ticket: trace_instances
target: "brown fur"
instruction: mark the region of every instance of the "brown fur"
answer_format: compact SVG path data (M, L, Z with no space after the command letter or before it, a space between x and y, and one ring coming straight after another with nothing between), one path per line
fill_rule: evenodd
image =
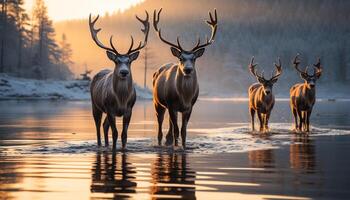
M98 32L102 29L97 29L94 27L99 17L98 15L93 21L90 13L89 20L89 25L92 38L96 45L105 50L108 58L115 63L114 71L108 70L103 70L96 74L92 80L90 88L93 114L96 128L97 140L98 145L101 146L101 141L100 130L102 114L104 113L108 114L103 123L105 141L105 145L109 146L108 137L108 131L110 126L112 130L113 142L113 149L116 148L118 133L115 122L115 116L123 117L122 144L122 148L125 148L127 140L127 133L132 113L132 109L136 100L136 92L133 83L132 74L130 69L131 67L131 63L138 58L140 50L146 46L149 32L149 15L146 10L146 19L144 20L136 16L137 20L143 24L143 29L140 30L144 33L144 41L139 43L137 47L133 49L134 41L132 36L131 39L131 44L127 53L123 54L119 53L113 44L113 36L110 37L110 47L105 46L98 38Z
M169 145L173 143L173 139L175 136L175 145L177 145L178 135L179 137L179 132L177 123L171 122L172 120L177 121L177 112L182 112L182 126L181 131L182 141L182 145L185 146L186 128L193 107L198 97L199 92L199 88L196 74L195 70L190 77L185 77L177 64L168 64L161 67L154 73L153 78L153 99L155 108L157 113L159 126L159 133L158 138L161 142L162 135L161 124L163 120L164 116L165 109L168 109L170 117L170 125L169 131L167 135L167 144Z
M315 103L316 97L316 92L315 88L312 88L308 87L307 83L302 83L304 84L297 84L293 86L290 90L290 105L293 115L295 119L295 128L296 130L300 130L304 129L304 131L309 132L309 123L312 110ZM300 120L300 122L298 122L298 121L298 116Z
M263 85L259 83L254 83L256 84L251 85L248 90L249 98L249 109L251 116L251 124L253 132L255 130L254 123L254 116L256 111L258 118L260 122L260 131L267 131L268 129L268 121L272 110L274 106L275 100L274 94L272 92L266 95L264 91Z
M120 80L118 76L114 75L114 72L109 70L103 70L94 76L90 86L93 115L95 119L98 142L99 144L101 143L100 136L100 129L102 113L106 113L107 115L103 124L104 130L105 144L108 145L108 132L109 126L111 126L113 135L113 147L115 148L118 135L115 125L115 116L119 117L123 116L123 125L122 138L123 148L126 144L128 123L130 121L132 110L136 100L136 92L133 83L132 76L124 80ZM111 124L109 120L112 120Z
M248 91L249 99L249 110L251 117L251 123L252 131L255 131L254 122L255 113L257 113L258 118L260 123L260 132L267 131L269 130L268 125L269 118L275 102L275 98L273 92L273 85L277 82L278 78L282 73L282 68L280 59L278 59L278 64L274 63L276 70L275 74L269 79L265 79L264 74L259 75L256 69L257 64L254 64L254 56L249 65L249 69L252 75L254 75L257 79L258 83L255 83L249 87Z
M299 67L300 61L298 58L299 54L294 58L293 62L295 69L299 72L301 77L304 81L304 83L297 84L291 87L290 92L290 104L291 110L295 120L295 131L305 131L308 133L310 130L310 119L312 110L315 103L316 97L316 82L320 77L322 73L321 61L318 59L316 64L313 65L314 71L313 75L308 74L307 66L303 72Z
M171 46L170 49L173 55L179 59L178 64L166 64L159 68L153 75L153 100L157 116L158 124L158 144L161 145L163 135L162 130L162 126L165 110L168 109L169 115L169 130L166 139L166 145L172 145L175 138L175 146L178 146L179 129L177 123L177 116L178 112L182 112L182 122L181 133L182 145L185 149L186 142L187 126L192 110L193 106L198 98L199 90L195 65L196 59L202 56L205 50L205 47L213 43L217 30L217 13L214 9L214 16L210 11L209 14L210 19L206 22L211 28L212 31L210 39L208 37L206 43L201 44L199 37L195 47L191 50L185 50L182 48L178 36L177 39L177 45L163 38L160 28L158 26L162 9L158 11L154 10L153 21L153 26L161 41Z

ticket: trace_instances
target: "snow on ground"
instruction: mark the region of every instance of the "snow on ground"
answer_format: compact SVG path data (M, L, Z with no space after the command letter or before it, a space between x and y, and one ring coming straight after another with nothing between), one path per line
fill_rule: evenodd
M5 74L0 74L0 99L57 99L80 100L86 100L90 99L89 86L89 82L80 80L63 81L51 80L37 80L13 77ZM151 99L152 97L151 91L144 89L137 85L136 86L136 90L138 98L145 99Z

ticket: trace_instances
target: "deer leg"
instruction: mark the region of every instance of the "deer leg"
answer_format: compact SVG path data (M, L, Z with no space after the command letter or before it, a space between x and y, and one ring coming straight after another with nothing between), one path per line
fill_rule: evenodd
M298 129L300 131L302 131L303 120L302 111L298 110L297 111L297 112L299 120L299 122L298 126L299 124Z
M124 114L123 119L123 128L121 136L122 142L122 148L125 149L127 141L127 133L130 121L132 114L131 108L129 111Z
M191 115L192 109L188 110L190 111L184 112L182 114L182 122L181 133L182 145L184 149L186 146L186 140L187 130L187 126L189 119Z
M169 146L173 144L173 138L174 140L173 133L173 127L170 117L169 118L169 127L166 137L166 145Z
M269 131L268 122L270 117L271 111L270 111L266 113L265 118L265 131Z
M165 108L164 108L160 106L157 106L155 103L156 117L157 115L158 127L158 145L160 146L162 143L162 139L163 135L162 130L162 126L164 118Z
M295 131L299 130L298 129L298 123L297 112L295 108L292 108L292 113L294 117L294 121L295 125L294 123Z
M310 118L312 110L313 109L309 109L307 112L306 125L306 130L309 134L310 130Z
M113 149L116 149L117 142L118 132L116 126L115 117L109 114L107 114L107 117L112 131L113 145Z
M100 128L101 124L102 112L96 108L93 107L93 117L95 122L96 130L97 138L97 142L98 146L101 146L101 141Z
M172 123L173 129L173 133L175 142L175 146L178 146L179 129L177 122L177 112L171 109L169 109L169 115Z
M302 122L303 126L302 125L303 132L306 132L306 123L307 115L307 111L303 111L302 113L303 119L303 124Z
M263 119L262 114L259 110L257 113L260 124L260 132L262 132L264 130L263 125Z
M252 108L250 108L249 111L250 111L251 119L251 127L252 131L255 131L254 120L255 114L255 110Z
M105 146L109 146L108 132L110 124L109 126L109 123L108 118L106 117L103 124L104 133L105 145Z

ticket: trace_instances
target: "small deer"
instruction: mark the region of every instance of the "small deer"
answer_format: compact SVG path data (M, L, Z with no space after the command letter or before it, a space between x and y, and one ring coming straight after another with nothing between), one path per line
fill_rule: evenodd
M92 38L99 47L105 50L109 59L114 62L115 66L113 71L106 69L101 71L94 76L90 86L93 115L96 127L97 137L97 142L100 147L101 141L100 130L102 114L106 113L107 117L105 119L103 124L105 141L105 145L109 146L108 137L108 130L111 126L113 139L113 147L115 150L118 134L115 122L115 116L123 117L123 128L121 137L122 139L122 148L125 148L127 140L127 132L132 114L132 109L136 100L136 93L132 77L131 69L131 63L138 58L139 51L146 46L149 32L149 16L146 10L146 19L142 20L137 15L136 17L143 25L143 29L140 30L144 33L144 41L139 43L139 45L133 50L134 41L131 35L131 44L127 53L123 54L119 53L114 46L112 40L113 36L110 37L110 44L111 48L104 45L98 39L97 34L102 29L95 29L94 26L99 17L98 15L92 22L91 14L89 18L89 25Z
M269 131L268 124L269 118L275 102L275 98L273 92L272 93L273 86L277 81L279 76L282 74L282 68L280 59L278 59L278 64L274 63L276 70L274 75L268 80L264 78L263 72L259 75L256 69L257 64L254 64L254 56L249 65L249 69L252 74L257 78L258 82L250 86L248 90L249 98L249 110L251 117L251 125L252 131L255 131L254 122L255 113L257 112L257 114L260 124L260 132Z
M314 71L313 75L308 74L308 65L305 69L305 72L299 69L300 60L298 59L299 53L293 61L294 68L299 72L301 77L304 81L304 83L296 84L290 88L290 105L295 121L295 131L306 131L308 134L310 130L310 118L313 107L315 103L316 95L316 81L321 77L322 71L321 62L319 58L316 64L313 65Z
M206 22L211 28L211 35L210 39L207 38L206 43L202 44L199 38L195 47L190 50L184 50L180 44L179 37L177 37L177 45L164 39L158 26L160 14L162 10L161 8L158 13L155 9L154 14L153 25L161 41L171 46L170 49L173 55L179 59L179 63L176 64L172 63L161 66L153 75L153 100L158 122L158 144L161 145L163 136L162 131L162 126L165 110L168 109L169 115L169 130L166 137L166 145L172 145L175 137L175 146L178 146L179 129L177 123L177 113L182 112L182 119L181 136L183 149L186 144L187 125L194 105L198 97L199 89L195 64L196 59L202 56L205 50L205 47L213 43L217 30L217 14L215 9L214 17L209 11L210 21Z

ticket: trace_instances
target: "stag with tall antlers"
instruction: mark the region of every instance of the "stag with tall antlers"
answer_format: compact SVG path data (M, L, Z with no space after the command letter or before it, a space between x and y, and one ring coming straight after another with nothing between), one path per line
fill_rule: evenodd
M195 64L196 59L202 56L205 50L205 47L213 43L217 30L217 13L215 9L214 16L209 11L210 21L206 22L211 28L211 37L207 38L206 42L202 44L199 38L195 47L190 50L186 50L181 47L179 37L176 38L177 44L170 42L163 37L161 30L159 27L160 14L162 10L161 8L158 12L154 11L153 25L155 30L158 34L160 40L170 46L170 50L175 57L179 59L178 63L167 64L160 67L153 75L153 99L158 121L158 142L160 146L162 143L162 126L165 110L168 109L169 115L169 130L166 137L166 145L172 145L174 142L176 147L178 144L179 130L177 120L178 112L182 113L182 119L181 136L183 149L186 144L187 125L194 105L198 97L199 89Z
M316 82L320 77L322 73L321 61L318 59L316 64L313 65L314 73L310 75L308 72L308 65L303 72L303 70L299 69L300 60L298 59L299 53L293 61L294 68L299 72L301 77L304 81L304 83L296 84L290 88L290 105L295 121L295 131L305 131L308 133L310 130L310 118L313 107L315 103L316 95L316 87L315 89Z
M252 131L255 131L254 122L255 113L257 113L258 118L260 123L260 132L265 132L269 130L268 125L269 118L275 102L275 98L273 92L272 93L273 86L277 81L282 72L282 68L281 63L279 58L278 60L278 64L274 64L276 69L275 74L269 79L265 79L263 72L259 74L256 69L257 64L254 64L254 56L249 65L249 69L252 74L257 78L258 83L255 83L249 87L248 91L249 97L249 110L251 117L251 123Z
M121 136L122 142L122 147L125 148L127 140L127 132L132 113L132 109L136 100L136 93L133 82L131 70L131 63L138 58L140 50L146 46L149 32L149 16L146 10L146 19L142 20L137 15L136 17L143 25L143 29L140 30L144 33L144 41L140 42L138 46L134 49L134 40L131 35L131 44L129 50L124 55L118 52L113 44L112 40L113 36L110 37L110 47L105 46L98 38L97 35L101 29L95 29L94 26L99 17L93 20L89 16L89 23L91 35L96 45L105 50L109 59L114 62L115 66L113 71L106 69L101 71L94 76L90 88L91 92L92 110L96 128L97 138L97 142L100 147L101 141L100 130L102 114L107 113L103 125L105 141L105 145L109 146L108 137L108 130L111 126L113 139L113 147L115 150L118 135L115 118L116 116L123 117L123 128Z

